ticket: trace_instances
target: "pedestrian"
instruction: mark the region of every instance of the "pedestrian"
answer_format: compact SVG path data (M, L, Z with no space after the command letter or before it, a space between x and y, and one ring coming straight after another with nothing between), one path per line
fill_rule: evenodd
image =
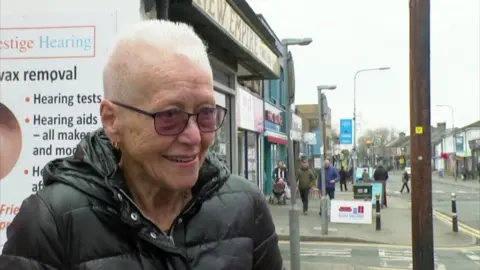
M387 181L389 177L388 172L383 166L384 165L379 165L376 169L374 173L373 177L375 181Z
M464 182L465 181L467 180L467 171L464 165L463 164L460 168L460 172L461 178Z
M345 191L348 191L347 184L347 173L342 165L341 168L339 172L340 178L340 187L342 192L345 188Z
M325 188L325 192L330 199L331 200L333 200L335 196L335 183L339 181L340 177L339 174L335 168L330 165L330 161L326 158L324 162L325 173L326 183ZM322 195L323 194L322 183L322 176L320 172L318 179L318 188ZM320 209L319 215L322 215L321 211Z
M407 170L404 170L404 172L402 176L402 180L403 184L401 189L400 192L401 193L403 193L404 188L406 188L408 194L409 192L410 194L410 190L408 184L410 176Z
M349 171L348 172L348 176L349 180L353 183L351 184L355 184L356 180L355 178L357 177L355 176L353 171L353 167L350 167Z
M386 181L388 180L389 176L388 171L381 165L379 165L376 169L373 176L374 180L377 181L382 182L382 191L383 189L382 196L382 205L386 207L387 207L387 203L386 186Z
M480 181L480 160L477 164L477 169L478 181Z
M297 186L299 191L303 206L303 211L304 215L307 215L308 210L309 196L310 189L315 186L315 173L309 168L307 159L302 159L300 163L300 167L297 171L296 176Z
M277 167L275 168L274 169L272 173L272 178L275 183L279 181L280 179L286 183L287 185L288 183L288 172L286 167L283 162L284 161L279 160L277 163Z
M245 179L230 173L226 165L218 160L209 150L217 130L222 126L227 110L216 105L212 69L205 44L190 25L163 20L149 20L132 25L111 48L103 74L103 99L99 105L102 128L87 134L79 143L73 156L51 160L43 170L44 188L23 201L19 211L7 229L7 239L0 257L0 270L27 270L120 269L137 270L236 269L275 270L284 268L273 221L266 201L258 188Z
M370 182L370 179L369 174L367 170L368 169L364 169L362 173L362 182Z

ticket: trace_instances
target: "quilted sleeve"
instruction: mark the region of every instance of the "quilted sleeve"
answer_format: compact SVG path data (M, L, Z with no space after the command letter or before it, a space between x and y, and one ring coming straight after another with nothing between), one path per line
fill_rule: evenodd
M63 249L57 229L57 226L52 214L45 203L39 196L35 194L24 200L20 210L7 229L7 241L0 256L0 269L11 270L58 270L63 269L62 264Z
M255 200L255 224L256 230L254 234L254 255L253 270L283 270L283 262L280 250L278 244L278 239L272 217L268 207L268 205L263 195L259 192L257 192Z

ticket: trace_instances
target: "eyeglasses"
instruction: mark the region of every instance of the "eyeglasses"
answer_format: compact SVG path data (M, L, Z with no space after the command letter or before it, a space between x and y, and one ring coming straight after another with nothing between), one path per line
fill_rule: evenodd
M154 118L154 128L157 133L162 136L174 136L183 132L188 124L190 117L195 117L197 125L200 131L204 133L211 133L217 131L222 125L226 117L227 109L219 106L202 108L199 112L193 114L175 108L169 109L154 113L148 112L135 107L118 102L110 101L117 106Z

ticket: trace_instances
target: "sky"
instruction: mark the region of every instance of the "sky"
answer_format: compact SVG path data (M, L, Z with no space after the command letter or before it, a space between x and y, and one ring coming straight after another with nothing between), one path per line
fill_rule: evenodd
M358 134L370 128L387 127L410 134L409 87L409 0L246 0L255 12L263 15L280 39L311 37L314 41L308 46L291 46L295 64L296 88L296 104L310 104L317 99L316 86L336 84L338 89L326 93L332 112L332 124L338 131L339 121L343 118L353 118L353 95L354 75L357 70L368 68L391 67L386 71L361 72L357 78L357 110ZM437 105L450 105L453 109L455 127L462 127L480 119L480 0L431 0L431 122L434 127L437 122L446 122L448 127L452 125L452 110L447 107L437 107Z

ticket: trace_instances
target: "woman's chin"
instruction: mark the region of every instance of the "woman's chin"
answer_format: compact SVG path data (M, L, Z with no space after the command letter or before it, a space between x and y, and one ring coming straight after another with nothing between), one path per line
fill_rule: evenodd
M198 174L196 175L188 176L184 176L176 175L169 178L169 182L167 183L171 188L173 190L179 191L190 190L195 184L197 180L198 176Z

